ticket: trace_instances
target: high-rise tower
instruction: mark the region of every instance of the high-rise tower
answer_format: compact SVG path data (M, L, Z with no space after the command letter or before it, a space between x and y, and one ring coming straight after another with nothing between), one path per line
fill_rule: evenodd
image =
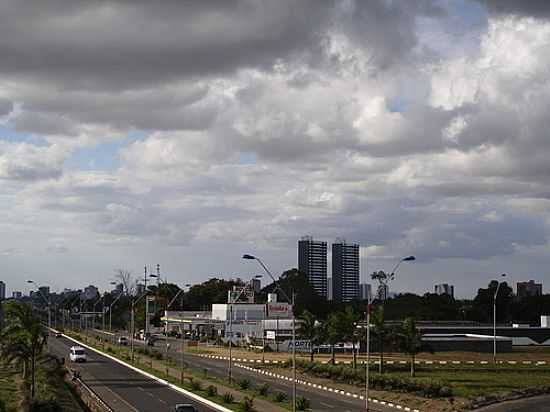
M338 239L332 246L332 271L333 293L333 300L337 302L349 302L360 298L360 289L359 285L360 275L359 250L359 245L346 243L344 239Z
M327 297L327 243L323 241L316 241L310 236L303 236L298 243L298 265L299 271L305 273L310 284L318 295L326 299Z

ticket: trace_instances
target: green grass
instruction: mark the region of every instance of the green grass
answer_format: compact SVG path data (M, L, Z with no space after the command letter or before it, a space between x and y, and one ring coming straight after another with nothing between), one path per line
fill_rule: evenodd
M455 396L474 398L480 396L502 394L536 388L545 388L550 389L550 371L516 371L508 369L500 371L479 371L475 370L437 371L438 370L416 372L417 378L422 379L426 378L440 380L448 382L452 388ZM389 375L409 376L407 374L394 372Z
M36 395L37 399L45 401L50 400L55 400L61 407L63 411L70 412L81 412L86 410L74 394L68 384L64 379L64 371L62 367L58 365L56 361L46 358L42 358L37 364L36 387Z
M11 410L16 411L17 395L17 390L16 379L18 375L18 371L12 367L0 364L0 400L2 400L8 411Z

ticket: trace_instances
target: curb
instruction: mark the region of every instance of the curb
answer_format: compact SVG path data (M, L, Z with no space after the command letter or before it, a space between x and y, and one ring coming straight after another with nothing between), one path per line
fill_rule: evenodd
M209 400L177 386L167 381L131 365L115 357L83 343L63 333L62 336L76 343L81 346L93 351L114 361L126 367L170 388L180 393L205 405L215 409L221 412L233 412L233 411L215 403Z
M477 361L469 360L467 361L451 360L429 361L431 360L420 361L416 360L415 365L470 365L488 365L492 363L488 361ZM548 365L548 362L540 360L539 361L531 360L523 361L513 360L505 361L501 360L496 362L497 364L520 365L525 365L544 366ZM248 363L262 363L262 359L233 358L234 361ZM200 354L196 354L196 356L214 359L225 360L230 359L226 356ZM390 365L397 364L406 365L410 363L409 361L401 360L397 361L387 360L383 364ZM284 361L272 360L265 359L265 364L275 364L284 363ZM336 361L335 364L352 364L352 361ZM372 360L370 364L378 364L381 362L377 360ZM357 364L364 364L367 362L358 360ZM321 364L327 364L331 361L322 361Z
M296 383L340 395L357 399L364 400L364 396L342 390L329 387L298 379L296 379ZM235 366L261 374L292 382L293 378L287 376L265 371L236 363ZM390 402L384 401L374 398L369 397L368 400L371 402L393 408L403 410L409 412L421 412L417 409L414 409Z

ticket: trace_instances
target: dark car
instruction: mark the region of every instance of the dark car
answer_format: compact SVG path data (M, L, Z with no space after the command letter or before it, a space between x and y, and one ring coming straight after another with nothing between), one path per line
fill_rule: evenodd
M154 344L156 340L157 339L155 339L151 337L145 340L145 344L148 346L154 346Z
M193 405L189 404L178 404L177 406L176 404L174 411L177 412L198 412L198 411Z

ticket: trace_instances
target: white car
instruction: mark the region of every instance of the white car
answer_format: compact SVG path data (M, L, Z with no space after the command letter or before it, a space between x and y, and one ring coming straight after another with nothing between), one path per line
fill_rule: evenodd
M73 362L86 362L87 358L86 352L85 352L84 348L83 348L79 346L74 346L70 348L70 360Z

